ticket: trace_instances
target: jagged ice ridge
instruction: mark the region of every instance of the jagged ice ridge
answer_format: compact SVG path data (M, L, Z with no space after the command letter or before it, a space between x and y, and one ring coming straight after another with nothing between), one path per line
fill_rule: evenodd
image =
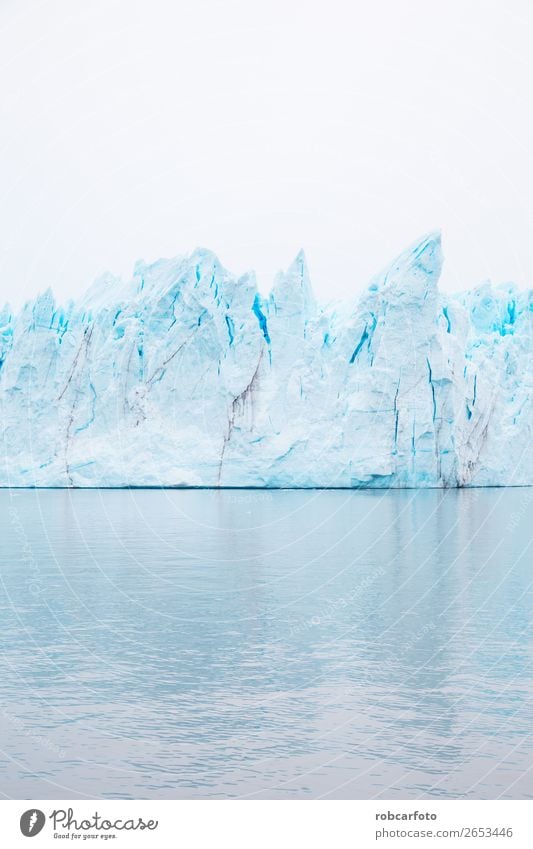
M269 297L260 296L253 274L234 278L210 251L198 250L188 257L137 264L132 281L125 283L108 275L96 282L80 302L59 306L49 290L14 315L7 306L0 315L0 393L2 417L1 486L86 487L92 486L429 487L532 485L532 375L530 351L533 292L485 284L460 295L445 295L437 289L442 261L440 234L429 234L373 280L362 298L321 305L313 296L304 255L300 253L286 273L279 273Z

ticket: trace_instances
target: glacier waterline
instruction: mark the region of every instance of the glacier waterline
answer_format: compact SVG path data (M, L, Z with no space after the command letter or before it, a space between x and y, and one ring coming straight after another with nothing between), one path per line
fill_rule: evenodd
M217 486L304 488L504 486L533 484L531 381L531 292L485 284L461 295L444 295L437 287L443 259L438 232L425 237L377 276L361 299L319 305L313 294L304 255L300 253L286 274L279 275L269 296L261 297L252 273L235 279L209 251L198 250L188 257L137 265L132 280L125 284L107 274L77 303L58 306L49 290L14 316L7 307L0 316L0 400L2 412L2 451L0 455L0 486L46 487Z

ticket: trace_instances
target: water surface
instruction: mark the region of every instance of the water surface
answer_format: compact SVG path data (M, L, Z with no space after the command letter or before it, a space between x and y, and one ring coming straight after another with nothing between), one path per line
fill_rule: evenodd
M533 798L532 619L531 529L533 520L533 489L457 491L1 491L0 793L13 798L456 798Z

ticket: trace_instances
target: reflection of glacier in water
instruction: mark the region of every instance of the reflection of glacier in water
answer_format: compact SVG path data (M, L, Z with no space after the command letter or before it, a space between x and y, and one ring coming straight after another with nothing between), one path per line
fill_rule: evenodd
M343 487L533 485L531 332L531 293L487 284L457 297L438 292L442 259L439 235L432 234L404 253L372 283L363 298L325 306L315 303L304 257L300 254L286 274L280 274L268 298L260 298L253 275L233 278L208 251L196 251L190 257L139 265L129 284L105 276L79 303L60 308L48 291L16 316L0 312L0 402L2 406L2 451L0 455L0 486L107 486L140 485Z
M347 797L416 798L421 797L532 798L530 733L533 727L531 673L532 601L529 547L533 500L530 489L366 492L200 491L1 491L2 606L0 791L7 796L31 798L112 797Z

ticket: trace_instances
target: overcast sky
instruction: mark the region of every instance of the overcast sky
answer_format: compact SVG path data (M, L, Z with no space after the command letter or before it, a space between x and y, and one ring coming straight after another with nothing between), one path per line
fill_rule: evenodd
M198 246L212 248L228 268L239 273L254 267L265 291L277 269L286 267L301 246L306 250L315 291L326 297L361 291L371 276L420 234L441 227L446 259L443 287L456 290L488 278L531 286L533 279L533 5L527 0L359 1L355 0L222 0L0 0L1 127L0 186L0 297L17 303L51 284L61 298L81 291L104 269L128 276L137 257L147 260L188 252Z

